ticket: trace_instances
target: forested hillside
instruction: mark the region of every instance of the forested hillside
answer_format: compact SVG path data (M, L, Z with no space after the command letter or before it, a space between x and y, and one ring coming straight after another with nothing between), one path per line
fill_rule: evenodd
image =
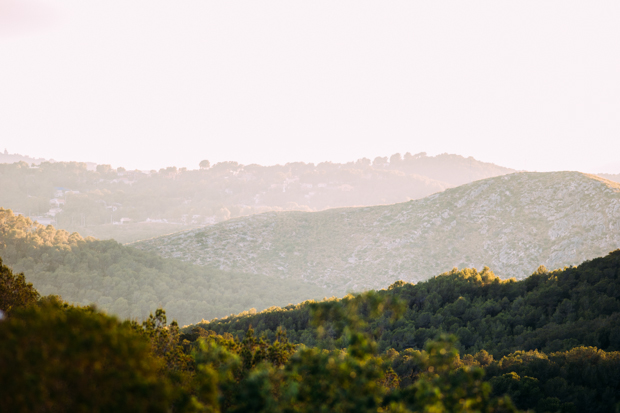
M102 241L90 238L83 239L79 234L33 224L29 219L14 215L11 211L0 208L0 258L17 272L24 272L27 279L44 295L55 294L70 302L84 305L95 304L101 309L124 318L144 318L158 307L166 308L170 316L183 324L242 312L252 308L260 310L272 306L300 302L310 297L321 298L326 295L323 289L306 283L259 275L210 269L159 257L154 254L123 246L112 240Z
M601 255L620 247L620 184L576 172L555 172L551 173L518 173L479 181L448 190L423 199L392 205L357 208L343 208L311 213L299 212L269 213L232 220L209 227L166 236L134 244L138 248L213 268L232 269L310 281L337 294L374 288L383 288L396 280L421 281L454 268L490 266L501 278L521 278L535 270L541 264L551 268L559 268Z
M414 348L380 350L375 341L387 327L411 323L410 310L419 311L420 296L411 286L395 285L388 291L305 305L309 310L301 321L294 311L279 319L305 325L307 334L329 339L339 335L341 350L302 346L289 342L286 329L279 327L273 340L264 328L257 334L251 327L235 336L195 326L182 335L176 323L167 324L165 312L159 309L142 322L117 320L90 307L70 306L53 297L43 297L19 275L0 263L0 310L4 320L0 324L0 387L5 391L0 399L1 411L34 411L43 406L50 411L236 412L287 413L455 412L518 413L517 408L540 413L614 412L620 408L620 352L579 345L584 333L565 321L564 334L576 339L562 343L570 349L547 354L537 350L518 350L497 359L486 351L458 355L464 338L444 335L426 341L424 350ZM553 293L553 284L571 298L570 288L593 300L575 305L579 318L591 320L617 317L619 309L603 302L615 296L617 305L620 251L563 272L547 273L542 269L528 279L534 282L502 282L487 272L441 275L456 284L439 284L443 298L463 293L467 296L439 303L446 318L463 318L469 313L460 311L462 301L474 295L481 306L518 287L529 310L543 315L538 321L544 330L544 314L551 314L544 300L530 300L528 294L543 295ZM595 327L584 327L588 334L596 334L603 346L614 347ZM494 323L499 327L515 320L508 315ZM513 333L506 327L499 336L508 337ZM476 315L486 321L491 315ZM613 324L610 336L619 329ZM222 322L205 326L221 327ZM264 314L249 317L255 321ZM595 309L602 302L602 312Z
M42 162L35 166L23 161L11 164L0 164L0 204L43 223L51 223L59 228L101 238L113 238L121 242L128 242L262 212L288 210L316 211L332 207L385 204L420 198L466 182L509 173L513 170L455 155L444 154L432 158L423 154L396 154L389 158L362 159L344 164L325 162L317 165L300 162L273 166L241 165L236 162L223 162L211 166L208 161L202 162L200 169L168 167L155 171L128 171L123 168L113 169L108 165L98 165L94 171L86 163L68 162Z
M398 282L375 294L379 297L402 304L403 317L393 322L391 310L376 318L368 319L367 331L372 333L383 351L393 348L399 351L409 348L424 348L425 342L444 333L455 334L459 340L458 348L465 354L473 354L483 349L498 358L518 350L538 350L546 352L564 351L580 345L595 346L605 350L620 351L620 249L604 257L585 262L577 267L549 271L542 267L524 280L502 280L486 268L479 272L474 269L454 270L417 284ZM246 313L200 325L219 334L229 333L240 337L251 325L258 334L273 338L278 327L284 327L291 341L326 348L342 348L346 342L346 334L335 325L323 326L327 333L323 338L317 334L309 323L312 301L282 308L272 308L255 315ZM364 300L364 296L356 297L350 295L342 299L329 299L332 306L340 309L352 300ZM366 314L362 305L360 314Z
M245 314L186 328L184 338L193 340L206 332L242 339L251 326L256 336L271 340L283 329L292 342L333 351L349 346L351 330L347 320L362 319L363 330L377 342L379 351L385 354L403 385L414 382L420 371L419 352L444 334L452 334L458 339L454 346L460 351L462 363L485 367L496 395L508 393L519 408L545 412L612 412L620 399L620 249L606 256L564 270L548 271L542 267L524 280L501 280L486 268L480 272L470 269L446 273L419 284L396 283L387 290L318 303L310 302L284 308L273 308L255 315ZM318 313L323 315L321 324L311 322Z

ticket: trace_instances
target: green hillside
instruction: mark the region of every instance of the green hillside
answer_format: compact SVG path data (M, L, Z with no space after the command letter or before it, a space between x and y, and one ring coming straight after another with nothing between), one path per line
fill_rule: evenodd
M0 258L16 272L24 272L27 281L32 282L42 295L55 294L72 303L86 305L94 303L103 310L122 317L144 319L157 308L164 307L171 318L178 320L181 325L240 312L253 308L259 310L272 306L299 302L311 297L320 298L326 295L325 291L317 286L293 280L283 280L268 276L215 270L159 257L154 254L124 246L114 241L101 241L91 238L82 238L79 234L35 224L25 217L14 215L11 211L0 208Z
M620 184L577 172L554 172L550 173L517 173L470 183L422 199L399 204L369 207L333 209L314 213L296 212L268 213L232 220L209 227L179 233L133 244L138 248L212 268L270 275L311 282L337 294L374 288L382 288L398 280L421 281L454 268L490 266L502 278L523 277L542 264L550 268L559 268L601 255L620 247Z
M453 334L463 362L484 366L496 395L508 393L519 408L545 412L611 412L620 400L620 249L607 255L563 270L549 271L542 268L521 281L498 279L488 268L480 272L470 269L447 273L418 284L396 283L386 290L320 302L308 302L284 308L272 308L256 315L244 314L186 328L184 338L194 340L201 334L216 334L242 339L251 326L254 334L266 340L273 340L278 330L285 330L290 341L332 351L347 347L351 341L351 320L356 320L366 334L378 343L378 351L388 357L403 386L415 382L420 366L416 360L421 351L444 334Z
M391 310L369 320L367 329L376 338L382 351L390 349L424 348L425 342L446 333L456 334L461 352L472 354L484 349L498 358L518 350L564 351L580 345L593 346L606 350L620 351L620 249L604 257L587 261L578 266L550 272L543 267L523 280L502 280L487 268L479 272L474 269L454 270L417 284L399 282L368 297L377 296L388 302L396 301L402 304L403 317L393 323ZM272 308L255 315L246 313L199 325L220 334L229 333L241 337L251 325L258 334L273 338L278 327L284 327L291 341L327 348L342 348L347 339L345 334L334 325L323 327L330 332L321 338L309 322L314 300L282 308ZM357 300L367 301L367 297L349 295L342 299L331 299L322 304L342 308ZM360 314L367 316L368 312L362 304Z

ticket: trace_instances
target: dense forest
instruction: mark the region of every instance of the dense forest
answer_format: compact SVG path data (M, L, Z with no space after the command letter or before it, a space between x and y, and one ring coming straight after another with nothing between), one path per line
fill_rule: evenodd
M620 400L620 262L620 249L604 257L562 270L548 271L542 267L523 281L498 279L487 267L480 272L473 269L455 270L416 285L399 282L375 294L347 297L320 303L308 302L283 308L272 308L255 315L243 314L184 329L188 339L202 330L241 339L251 327L258 336L270 341L276 337L278 329L285 329L290 341L337 352L347 347L350 339L350 331L341 322L325 322L317 329L312 320L317 307L326 306L332 314L346 314L351 307L355 308L355 316L365 320L363 330L377 343L378 351L394 356L392 366L401 379L411 374L407 361L432 342L449 333L456 338L454 345L465 360L476 361L485 367L496 394L510 393L518 408L540 411L613 411L613 406ZM398 304L400 317L394 318L395 310L389 310L372 315L372 303L376 300Z
M252 274L214 270L160 257L154 254L121 245L113 240L101 241L91 238L84 239L78 234L56 229L52 226L36 225L29 219L0 208L0 258L17 271L25 273L28 281L33 283L42 294L58 294L71 303L87 305L94 303L101 309L124 318L144 318L158 307L165 307L170 315L183 324L239 313L252 308L261 310L271 306L299 302L310 297L321 298L327 294L319 287L302 282Z
M580 345L595 346L605 350L620 351L620 249L605 257L587 261L578 266L552 271L542 267L521 282L514 279L502 280L485 267L481 272L474 269L453 270L426 281L414 284L398 281L385 290L378 291L377 295L401 302L404 307L403 317L393 323L390 312L368 321L367 331L373 334L381 351L392 349L423 348L426 341L445 333L454 334L459 338L457 346L463 354L472 354L484 349L497 358L518 350L538 350L546 352L564 351ZM220 334L228 333L240 338L251 325L259 335L274 338L278 327L284 327L291 341L329 349L343 348L346 338L336 326L326 326L327 334L323 336L317 334L310 324L311 301L282 308L271 308L257 314L246 313L201 325ZM330 299L333 306L346 306L348 301L359 299L349 295L342 299Z
M0 341L0 389L0 411L263 412L378 412L517 412L519 408L537 412L611 412L620 410L620 352L610 350L615 344L602 342L608 349L580 345L578 337L569 349L548 353L538 350L516 350L498 358L484 350L459 354L463 337L442 334L426 340L424 348L382 349L375 339L379 334L374 323L379 319L393 326L406 319L409 309L405 285L396 285L387 291L304 305L308 310L307 330L319 336L341 335L340 348L324 349L293 343L281 326L273 338L250 327L238 337L210 329L223 323L191 327L183 335L175 321L168 325L164 310L158 310L141 323L117 320L91 307L70 306L53 296L41 297L25 277L0 264ZM617 288L603 280L618 280L619 252L585 264L571 274L538 272L524 290L548 294L551 280L582 283L592 298L617 296ZM475 276L461 277L472 290L487 290L485 296L495 296L503 285L520 284L512 281L501 283L488 274ZM599 319L612 318L607 308L600 312L593 301L584 314L577 311L581 318ZM549 314L549 306L540 300L532 309ZM445 295L468 289L464 283ZM572 334L574 325L566 325L567 334ZM455 311L449 304L444 306L446 313Z
M315 165L301 162L270 166L241 165L236 162L223 162L212 165L207 161L201 162L200 169L191 170L173 167L163 168L158 171L132 171L99 164L93 171L83 162L42 162L34 166L24 161L0 165L0 205L46 223L53 223L56 227L100 238L113 238L121 242L128 242L261 212L285 210L311 211L341 206L386 204L420 198L445 189L475 180L509 173L513 170L455 155L446 154L430 157L423 153L415 155L408 154L378 157L373 161L362 159L344 164L326 162Z

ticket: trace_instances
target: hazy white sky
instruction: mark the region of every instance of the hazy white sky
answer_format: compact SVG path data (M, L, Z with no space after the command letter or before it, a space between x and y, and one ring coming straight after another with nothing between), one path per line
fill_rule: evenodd
M0 0L0 150L59 160L80 160L143 169L171 166L195 168L200 160L269 164L296 161L343 161L408 152L455 153L520 169L620 172L620 1L436 1L168 1Z

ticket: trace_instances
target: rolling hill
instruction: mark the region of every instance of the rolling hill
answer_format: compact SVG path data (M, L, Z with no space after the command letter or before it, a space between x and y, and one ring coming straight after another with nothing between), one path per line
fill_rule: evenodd
M162 258L154 254L124 246L112 240L102 241L57 229L50 225L45 227L11 211L0 208L0 261L17 272L22 272L42 295L59 295L68 302L82 305L95 304L101 309L124 318L144 319L157 308L164 307L172 319L176 319L181 325L224 316L254 308L259 310L273 306L299 302L311 298L322 298L328 293L318 286L294 280L284 280L270 276L244 274L239 272L221 271Z
M551 173L518 173L477 181L417 200L397 204L368 207L332 209L319 212L273 212L235 219L208 227L152 239L134 244L137 248L213 268L308 281L337 294L374 288L383 288L397 280L418 282L457 267L490 267L502 278L521 278L542 264L550 268L569 266L593 257L603 255L620 246L620 184L597 177L576 172L555 172Z
M75 162L25 162L17 155L1 155L12 164L0 164L0 205L21 213L40 223L51 224L58 228L102 239L112 238L122 243L145 239L262 212L287 210L314 211L337 207L360 206L395 203L424 197L467 182L514 172L507 168L456 155L446 154L427 156L423 153L414 155L407 153L404 157L399 154L388 157L378 157L373 161L366 158L346 163L323 162L318 164L298 162L272 166L242 165L236 162L221 162L211 166L205 160L200 169L190 170L173 166L155 171L130 171L123 168L112 169L110 165L91 165Z

